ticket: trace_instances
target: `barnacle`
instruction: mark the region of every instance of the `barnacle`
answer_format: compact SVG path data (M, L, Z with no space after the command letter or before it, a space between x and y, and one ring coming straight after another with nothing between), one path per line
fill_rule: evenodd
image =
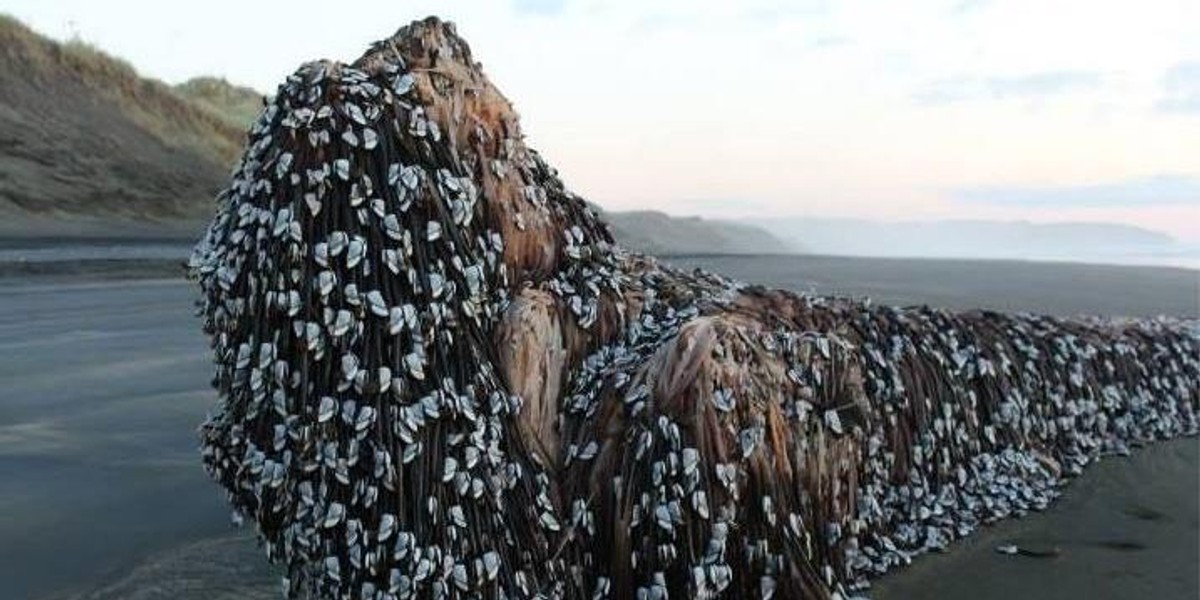
M451 25L430 18L403 28L352 64L310 62L286 79L250 131L247 149L190 264L216 363L217 408L201 429L203 460L238 512L254 521L270 558L285 565L290 595L332 598L487 597L823 597L863 587L868 579L993 521L1048 506L1066 478L1096 458L1147 441L1197 433L1200 342L1195 324L1168 320L1121 321L882 307L854 299L808 296L751 287L702 271L682 272L615 246L605 225L522 140L515 112L483 75Z

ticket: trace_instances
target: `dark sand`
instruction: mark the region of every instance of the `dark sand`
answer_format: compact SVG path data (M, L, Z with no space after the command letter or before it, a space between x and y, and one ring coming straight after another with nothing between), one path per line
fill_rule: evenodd
M985 528L952 545L949 552L915 558L913 564L879 579L868 595L877 600L912 598L967 598L971 600L1048 599L1194 599L1200 597L1200 439L1190 438L1158 443L1139 450L1130 458L1108 458L1088 467L1084 474L1064 488L1064 496L1045 511ZM1012 544L1032 550L1058 550L1058 556L1046 558L998 554L997 545Z
M103 278L139 274L137 263L120 261L118 272L87 261L45 265L33 272L0 279L0 378L6 390L0 405L0 573L0 599L187 599L278 598L278 578L246 532L232 531L222 493L201 471L194 430L213 403L207 345L191 312L192 288L180 280ZM867 595L877 598L1160 598L1196 598L1200 593L1198 439L1159 443L1126 459L1105 459L1066 488L1066 496L1046 512L988 528L955 545L944 555L920 557L909 567L881 579ZM1051 312L1196 313L1196 271L1100 267L1103 277L1080 277L1095 270L1088 266L974 262L954 271L916 261L795 257L709 257L671 262L703 265L751 281L824 292L869 292L879 301L932 303L958 307L979 305ZM1062 550L1052 559L1002 556L993 547L1008 542ZM925 275L894 275L908 268Z
M4 279L0 293L0 378L6 388L0 411L0 535L0 598L39 598L69 588L88 589L128 571L134 565L186 543L229 533L228 513L220 490L208 482L197 461L195 428L214 401L207 384L210 374L207 344L190 315L191 291L183 281L126 281L102 283L32 283Z
M762 256L673 256L664 260L681 268L701 267L751 283L823 294L869 297L880 304L905 305L927 304L952 309L987 308L1002 311L1023 311L1066 316L1087 313L1115 316L1200 316L1200 270L1172 267L1153 267L1005 260L891 259L801 255L770 255Z

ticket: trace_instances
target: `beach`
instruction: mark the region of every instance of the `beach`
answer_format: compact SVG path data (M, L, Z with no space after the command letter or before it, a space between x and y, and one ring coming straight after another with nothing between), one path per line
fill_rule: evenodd
M105 262L47 260L35 269L8 268L0 294L0 379L6 382L6 397L0 408L0 493L0 598L39 599L278 598L278 577L247 531L233 529L221 488L210 482L200 466L195 428L214 405L207 343L192 312L194 289L178 276L165 277L179 261L168 257L143 262L106 255ZM1088 468L1046 512L998 524L878 580L865 594L873 598L1130 598L1195 598L1200 591L1200 482L1198 476L1200 440L1189 438L1157 443L1126 458L1108 458ZM973 306L1063 314L1196 315L1195 270L962 261L962 268L872 260L799 257L677 257L668 260L684 267L703 266L753 282L819 293L871 294L877 302L937 304L959 309ZM995 546L1012 543L1035 550L1054 549L1056 556L1045 558L997 554Z

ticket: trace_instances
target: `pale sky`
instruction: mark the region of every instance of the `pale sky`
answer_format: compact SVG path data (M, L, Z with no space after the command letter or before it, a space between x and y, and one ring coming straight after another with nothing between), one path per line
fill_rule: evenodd
M906 2L722 0L313 1L273 2L238 1L0 0L0 8L54 38L77 36L131 62L141 73L173 82L209 73L268 92L301 63L313 58L355 59L367 45L410 21L433 13L454 21L491 78L518 107L529 142L543 153L576 192L612 210L654 208L674 214L716 216L832 216L898 219L967 218L1126 222L1170 233L1187 242L1200 242L1200 1L935 0Z

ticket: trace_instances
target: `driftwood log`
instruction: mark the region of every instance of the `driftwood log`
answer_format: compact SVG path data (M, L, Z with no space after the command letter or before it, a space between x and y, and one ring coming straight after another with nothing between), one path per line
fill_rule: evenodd
M286 565L288 595L329 598L490 597L502 598L833 597L850 595L874 576L990 522L1047 506L1064 482L1093 460L1153 440L1197 433L1200 340L1194 323L1163 320L1092 320L887 306L745 286L709 273L679 271L616 247L606 226L523 141L513 107L486 79L452 25L430 18L403 28L350 65L324 61L305 64L285 81L251 130L247 150L190 265L202 291L200 312L213 343L219 404L202 429L204 462L238 511L253 520L270 559Z

